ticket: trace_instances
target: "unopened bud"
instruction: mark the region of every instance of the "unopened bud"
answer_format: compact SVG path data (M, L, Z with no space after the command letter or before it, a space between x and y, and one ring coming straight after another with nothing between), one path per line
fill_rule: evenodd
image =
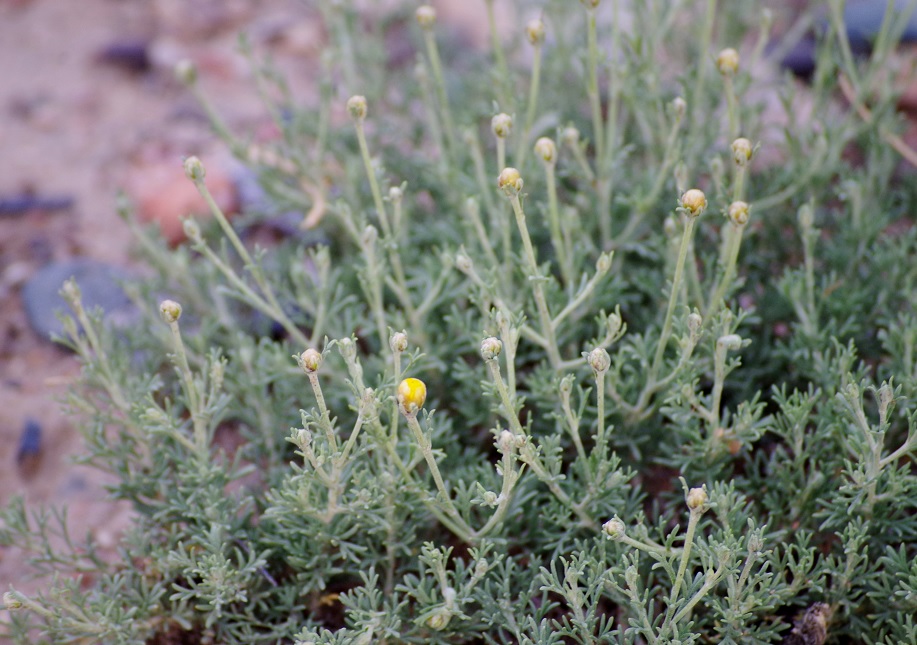
M742 348L742 338L736 334L728 334L717 339L717 344L724 349L731 351L736 351Z
M176 79L183 84L190 86L197 82L197 69L192 61L185 59L180 61L175 65L174 72Z
M496 138L505 139L511 135L513 124L513 120L511 116L505 113L501 113L493 116L491 123L492 130Z
M299 362L302 370L308 374L317 372L323 360L322 354L313 348L310 348L301 353Z
M394 186L389 189L388 194L389 200L393 203L397 203L401 201L403 197L403 191L401 187L397 186Z
M680 120L684 115L686 111L687 107L687 103L683 97L680 96L675 98L672 102L672 107L675 118Z
M3 595L3 604L7 610L17 610L22 608L24 604L18 594L14 592L5 592Z
M393 333L390 338L390 347L393 352L399 353L405 351L408 345L408 339L406 333L402 331Z
M180 304L172 300L165 300L160 303L160 314L163 321L169 324L176 323L182 315L182 308Z
M545 25L541 19L536 18L528 22L525 29L526 37L532 45L537 46L543 42L545 38Z
M364 229L361 236L361 241L365 247L372 247L378 239L378 230L372 225L367 225Z
M689 332L693 335L697 335L702 325L702 318L697 312L693 312L688 315L686 322Z
M498 187L503 190L507 196L514 196L521 192L524 183L518 170L512 167L508 167L503 169L498 178Z
M455 266L464 273L469 274L473 269L473 262L469 256L462 250L457 252L455 259Z
M347 110L352 119L356 121L361 121L366 118L367 110L367 102L365 97L360 95L354 95L349 98L346 104Z
M587 361L596 375L601 375L608 371L610 364L610 357L607 351L602 346L594 349L588 354Z
M735 163L740 166L745 166L751 159L754 151L752 143L747 138L741 137L734 140L731 146Z
M497 439L497 447L500 452L505 454L511 451L515 448L515 439L512 433L508 430L504 429L500 433Z
M681 196L681 207L692 217L698 217L703 213L707 206L707 201L704 192L698 189L690 189Z
M431 6L427 5L419 6L415 13L415 17L420 27L426 30L430 29L435 25L436 19L436 10Z
M185 174L187 178L195 182L199 182L204 180L206 174L204 166L198 157L194 156L190 156L184 160L183 165Z
M686 502L689 509L693 511L701 509L708 503L708 496L706 490L700 486L689 490L686 496Z
M626 527L623 521L616 516L602 524L602 529L609 538L616 540L622 537L626 534Z
M575 126L568 126L563 130L562 137L563 141L569 146L574 147L578 146L580 138L580 132Z
M181 221L184 234L187 238L195 242L199 241L202 237L200 228L194 219L189 217Z
M598 258L595 266L597 274L603 274L607 272L611 267L612 259L612 253L608 253L602 252Z
M428 616L425 622L427 627L436 631L440 631L446 628L451 619L453 612L445 607L439 607Z
M488 337L483 340L481 344L481 354L483 359L487 361L495 359L502 351L503 344L497 337Z
M534 152L547 164L554 164L556 160L556 146L553 140L547 137L541 137L536 142L534 146Z
M716 65L720 73L725 76L732 76L737 72L739 65L739 54L734 48L725 48L717 56L716 61Z
M749 217L749 206L746 202L740 201L731 203L728 209L728 217L733 224L737 226L742 226L748 223Z

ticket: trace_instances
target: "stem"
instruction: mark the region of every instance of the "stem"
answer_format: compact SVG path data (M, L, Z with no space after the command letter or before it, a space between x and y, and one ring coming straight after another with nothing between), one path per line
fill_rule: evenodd
M531 132L534 123L537 107L540 79L542 51L542 45L539 43L534 46L532 73L525 119L523 129L517 145L515 158L515 162L519 168L524 168L524 163L529 147Z
M499 79L496 86L501 107L510 108L510 98L507 86L510 76L499 33L497 29L494 8L494 0L484 0L487 7L487 19L490 32L493 51Z
M678 600L681 585L688 565L693 545L693 541L695 530L702 513L694 510L689 513L689 521L685 536L684 547L678 571L675 578L670 595L668 604L671 609Z
M688 215L686 221L671 287L669 300L659 341L647 381L647 386L655 382L671 332L674 312L677 303L682 277L684 265L693 232L695 217Z
M450 154L455 151L455 142L454 125L449 106L448 98L437 45L432 30L424 29L423 34L426 50L433 74L434 82L442 114L441 120L448 148Z
M535 254L525 221L525 216L518 195L512 195L511 202L516 220L524 245L526 258L533 283L534 295L544 337L547 342L546 350L551 364L555 371L559 369L561 362L555 334L543 289L542 281Z
M549 222L552 240L563 280L566 285L572 285L574 281L573 269L564 240L566 236L561 233L561 219L559 214L556 184L555 162L544 162L548 199Z

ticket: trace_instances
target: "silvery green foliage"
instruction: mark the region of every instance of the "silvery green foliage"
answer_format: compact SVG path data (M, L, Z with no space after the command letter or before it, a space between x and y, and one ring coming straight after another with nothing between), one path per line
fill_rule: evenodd
M754 2L482 2L508 12L518 26L492 51L467 51L427 9L416 26L412 6L367 19L341 3L320 3L330 39L317 107L293 104L286 82L243 43L282 139L259 150L215 120L216 132L259 176L266 198L232 225L221 216L185 225L190 242L172 251L138 228L139 241L157 276L131 288L149 323L126 335L107 333L96 313L83 310L76 284L63 288L74 312L65 342L84 360L83 380L70 397L88 448L85 461L115 476L111 497L132 503L136 516L114 563L69 536L63 510L28 509L17 499L2 513L0 544L19 546L48 581L45 595L6 594L7 633L14 641L136 643L625 643L915 642L917 601L917 407L914 188L888 139L897 127L888 63L893 33L882 34L872 60L853 61L835 31L826 32L810 88L767 76L760 61L771 25ZM249 235L285 210L302 213L309 229L289 231L269 249L256 248ZM837 103L839 74L861 88L884 88L870 98L873 122ZM418 63L386 65L385 43L410 33ZM738 48L739 70L716 71L716 51ZM186 64L180 75L216 119L220 106L202 95ZM528 20L543 16L545 42L523 38ZM493 137L492 117L512 116L512 130ZM761 94L781 97L779 115L763 110ZM158 295L181 304L160 321ZM206 191L204 169L195 163L190 179ZM803 100L813 106L808 121L796 117Z

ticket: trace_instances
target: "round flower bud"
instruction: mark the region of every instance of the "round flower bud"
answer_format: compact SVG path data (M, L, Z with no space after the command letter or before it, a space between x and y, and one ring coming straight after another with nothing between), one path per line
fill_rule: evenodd
M488 361L493 360L502 352L503 343L495 337L488 337L483 340L481 344L481 354L483 359Z
M356 121L361 121L366 117L367 111L367 102L364 96L358 95L354 95L349 98L346 104L347 110L352 119Z
M421 5L415 12L415 17L419 25L426 30L430 29L435 25L436 19L436 11L432 6L426 5Z
M508 167L503 169L498 178L498 187L502 189L507 196L514 196L521 192L524 183L518 170L512 167Z
M574 147L578 145L580 138L580 133L578 129L571 125L563 129L562 136L563 141L569 146Z
M491 491L485 491L483 494L483 503L488 506L493 507L498 504L498 496L495 492Z
M663 223L663 230L666 237L670 239L674 238L677 233L678 226L676 221L672 216L667 216Z
M169 324L177 322L181 316L182 312L182 308L180 304L172 300L165 300L160 303L160 314L163 321Z
M406 333L402 331L402 332L394 332L390 338L390 347L393 352L401 352L405 351L408 345L408 339Z
M595 265L597 273L602 274L606 273L610 269L613 255L612 253L602 253L598 258Z
M530 43L535 46L539 45L545 40L545 26L542 20L538 18L529 21L526 26L525 30L526 36Z
M616 540L622 537L626 534L626 527L623 521L616 516L602 525L602 529L609 538Z
M672 107L674 114L677 119L681 119L684 115L686 111L687 107L687 103L683 97L680 96L675 98L672 102Z
M204 166L197 156L190 156L184 160L183 165L185 174L187 178L195 182L203 181L206 174Z
M735 201L728 207L728 216L731 222L737 226L743 226L749 221L749 205L743 201Z
M180 82L186 85L193 85L197 80L197 69L192 61L185 59L180 61L175 65L174 72L176 79Z
M703 213L707 206L707 201L704 192L698 189L690 189L681 196L681 206L690 216L697 217Z
M313 348L310 348L301 353L300 358L300 365L304 372L308 374L317 372L323 360L322 354Z
M370 224L365 227L362 233L361 237L361 241L365 247L370 247L374 245L378 238L378 231L374 226Z
M469 274L473 269L473 261L462 249L455 255L455 266L464 273Z
M422 408L426 398L426 387L423 381L415 378L408 378L401 381L397 389L397 400L402 411L406 415L412 415Z
M453 614L451 610L445 607L439 607L432 612L427 618L425 622L426 626L435 631L440 631L446 628L450 621Z
M733 141L731 145L735 163L740 166L744 166L751 160L754 150L751 142L747 138L741 137Z
M13 592L5 592L3 595L3 604L7 610L17 610L23 608L23 602L17 594Z
M501 139L509 137L512 131L513 124L513 120L511 116L505 113L501 113L494 116L491 123L492 130L495 136Z
M303 449L311 445L313 437L311 432L304 428L299 428L296 432L296 441L299 446Z
M338 346L342 356L346 359L353 359L356 355L356 348L355 344L351 338L346 337L338 340Z
M193 218L187 218L181 221L184 234L187 238L196 242L202 238L201 231L199 226Z
M502 453L507 453L511 451L515 448L515 437L509 430L505 429L500 432L500 433L497 439L497 448Z
M400 202L403 197L403 190L398 186L394 186L389 189L388 193L388 197L391 202L396 203Z
M606 325L608 330L609 336L616 337L621 330L623 325L623 321L622 318L616 310L606 318Z
M717 56L716 61L716 65L720 73L725 76L732 76L737 72L739 64L739 54L734 48L725 48Z
M556 160L556 146L552 139L545 137L541 137L536 142L534 146L534 151L546 164L553 164Z
M739 351L742 347L742 338L736 334L730 334L719 337L717 340L717 345L729 351Z
M574 377L571 373L562 378L559 384L559 390L562 395L569 395L572 391L573 386L574 382Z
M686 496L686 502L689 509L693 511L696 510L701 509L708 503L708 496L706 490L700 486L689 490Z
M607 351L601 346L590 351L587 357L587 361L592 368L596 375L604 374L610 368L610 357Z
M686 323L688 328L691 333L696 335L700 329L702 325L702 318L697 312L693 312L688 315Z

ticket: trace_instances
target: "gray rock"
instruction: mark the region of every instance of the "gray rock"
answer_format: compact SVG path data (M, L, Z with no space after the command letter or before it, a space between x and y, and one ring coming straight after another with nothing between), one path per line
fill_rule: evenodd
M135 308L120 286L120 282L129 276L123 268L84 258L77 258L52 263L42 268L26 282L22 290L22 301L30 325L37 334L47 339L65 333L59 317L60 313L70 314L70 309L59 293L64 282L71 277L75 278L81 290L84 306L88 312L99 306L105 313L105 320L115 327L123 327L137 318Z

